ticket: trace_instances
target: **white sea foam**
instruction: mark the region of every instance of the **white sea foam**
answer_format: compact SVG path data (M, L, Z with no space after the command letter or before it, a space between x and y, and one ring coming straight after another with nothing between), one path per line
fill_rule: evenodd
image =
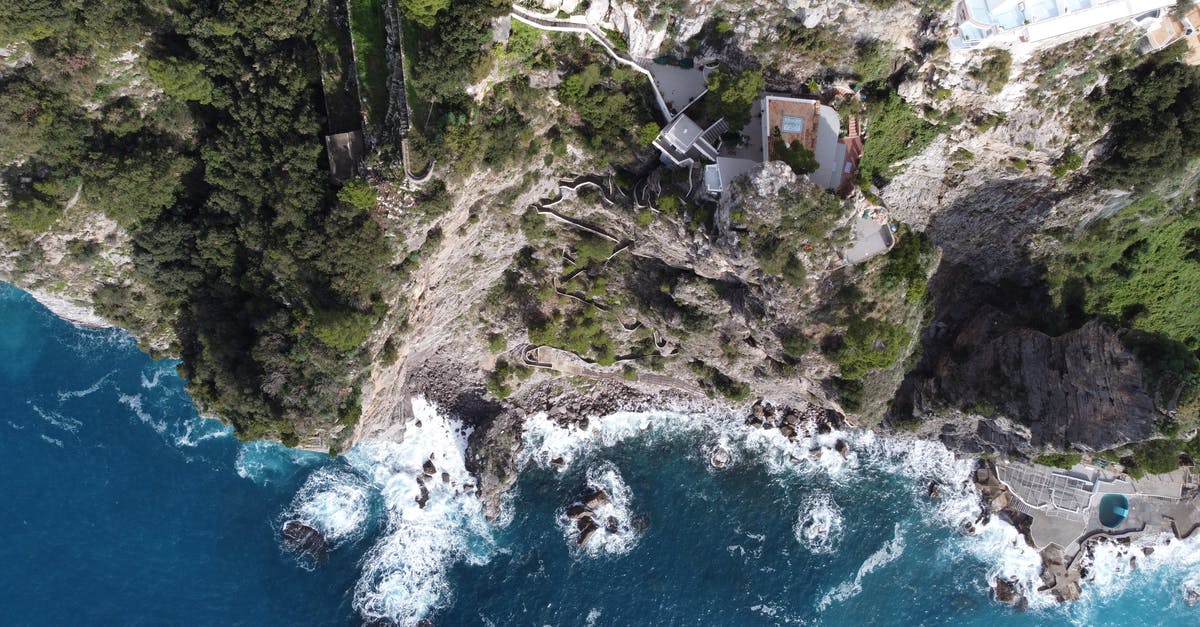
M1082 565L1088 574L1081 599L1071 613L1076 623L1085 624L1095 621L1114 600L1133 588L1144 590L1158 588L1165 589L1169 595L1171 608L1185 604L1188 591L1200 592L1200 535L1181 541L1169 533L1140 537L1126 546L1111 541L1094 544L1090 554L1082 557ZM1153 550L1149 556L1144 553L1148 548Z
M111 371L103 376L90 386L82 390L70 391L60 391L57 395L59 402L64 401L68 399L85 397L98 391L115 371Z
M789 440L777 429L763 429L746 425L740 416L716 413L694 414L661 411L640 413L623 412L590 420L588 429L562 428L544 414L530 416L525 423L523 462L551 468L551 460L562 457L564 469L591 453L640 437L647 442L681 436L697 437L697 455L708 461L718 446L730 452L728 466L750 460L766 464L771 473L779 477L821 475L839 487L861 479L864 466L909 478L914 498L923 498L930 483L937 483L940 497L927 508L927 521L944 527L952 533L942 550L952 559L964 554L987 566L986 584L994 585L997 578L1009 581L1028 601L1031 608L1039 609L1057 605L1049 592L1040 591L1041 558L1013 526L993 515L988 522L979 522L983 509L972 481L975 459L961 458L937 441L881 435L867 429L819 434L802 427L796 440ZM1128 578L1119 574L1128 569L1128 554L1119 559L1105 552L1116 549L1102 546L1091 565L1093 580L1084 585L1084 604L1090 596L1103 597L1128 584ZM1200 537L1187 543L1174 542L1147 558L1137 558L1144 571L1164 570L1169 562L1162 556L1180 554L1179 561L1198 564L1191 572L1200 574ZM862 576L900 554L904 540L897 535L856 578L831 591L822 602L824 606L857 594ZM1200 575L1181 572L1174 581L1184 581L1200 590ZM798 540L805 535L806 521L800 519L795 527ZM839 439L849 444L844 457L834 450ZM746 550L736 544L728 549L733 552Z
M156 420L149 412L144 409L142 396L139 394L130 395L126 394L121 394L118 398L119 402L129 408L138 418L142 422L150 426L158 433L162 434L167 430L168 426L165 420Z
M593 510L593 520L599 527L582 546L578 542L580 532L575 520L570 519L563 510L558 513L558 524L569 546L576 547L584 554L593 556L601 554L620 555L629 553L637 544L640 534L634 527L632 506L633 502L631 490L621 476L617 467L610 462L606 461L588 469L585 479L589 488L603 490L608 497L607 501ZM614 526L616 531L610 532L608 526Z
M40 437L43 441L63 449L63 442L59 439L48 436L44 434L41 434Z
M844 533L844 521L842 511L828 494L817 494L805 499L801 505L798 519L793 529L797 540L805 549L815 554L828 554L836 551Z
M331 549L335 549L344 544L358 540L366 531L372 511L371 506L372 490L365 480L353 473L337 467L324 467L311 474L294 497L290 506L282 515L281 522L296 520L315 529L321 533Z
M345 456L357 472L367 478L382 494L387 516L386 531L362 560L362 575L355 588L354 606L365 618L385 617L401 625L414 624L451 600L451 592L446 572L455 562L485 563L495 548L490 527L483 516L482 505L467 486L476 484L465 468L465 447L469 432L457 421L444 416L423 399L413 399L413 419L408 422L402 443L370 441L355 446ZM424 477L422 467L428 459L437 468L433 477ZM428 492L424 508L416 502L422 494L419 476ZM447 473L449 481L443 481L443 473Z
M141 374L140 372L141 386L145 389L152 389L157 388L164 370L160 367L151 368L151 375L148 379L144 370Z
M174 441L176 446L192 448L207 440L228 437L233 434L233 428L226 425L215 419L200 417L195 417L183 422L183 431L175 436Z
M288 448L277 442L263 440L250 442L241 447L235 463L236 471L240 477L251 480L261 485L266 485L274 482L287 480L299 472L326 459L328 457L319 453Z
M844 582L839 585L822 597L818 604L818 610L823 611L833 604L842 602L862 592L862 582L865 577L880 568L898 559L904 553L905 545L900 524L894 525L894 536L866 559L860 566L853 580Z
M82 424L79 420L64 416L57 412L45 410L30 402L30 405L36 414L48 423L62 430L73 434L77 433Z

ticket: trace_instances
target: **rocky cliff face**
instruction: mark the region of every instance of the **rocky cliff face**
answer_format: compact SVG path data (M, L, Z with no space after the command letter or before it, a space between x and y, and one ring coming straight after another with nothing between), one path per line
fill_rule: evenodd
M1082 327L1056 337L1016 324L1010 315L987 305L963 326L928 375L918 384L916 405L932 405L936 399L983 414L1003 414L1027 424L1029 441L1035 447L1107 449L1152 437L1157 414L1140 364L1122 343L1118 330L1096 319ZM1002 448L1011 448L1014 442L999 429L982 437Z

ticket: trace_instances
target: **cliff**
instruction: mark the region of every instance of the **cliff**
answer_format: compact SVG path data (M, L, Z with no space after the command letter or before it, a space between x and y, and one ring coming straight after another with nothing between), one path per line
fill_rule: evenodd
M1010 315L989 306L982 309L957 333L946 352L918 385L916 405L928 406L936 399L960 408L972 408L979 413L1003 415L1028 426L1032 446L1065 449L1077 447L1100 451L1147 439L1155 434L1155 421L1160 417L1148 391L1142 366L1121 341L1119 329L1095 319L1080 328L1055 337L1016 324Z

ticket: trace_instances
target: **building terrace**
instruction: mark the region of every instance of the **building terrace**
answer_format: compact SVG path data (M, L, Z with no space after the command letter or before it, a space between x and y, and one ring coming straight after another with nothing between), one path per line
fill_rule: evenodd
M1150 14L1175 5L1176 0L960 0L953 13L958 23L957 32L948 44L953 48L971 48L987 42L1012 43L1035 43Z

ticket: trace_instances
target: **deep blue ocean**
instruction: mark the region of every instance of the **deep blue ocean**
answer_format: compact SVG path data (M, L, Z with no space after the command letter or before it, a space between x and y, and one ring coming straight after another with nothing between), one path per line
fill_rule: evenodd
M367 442L336 459L265 443L241 444L219 422L198 416L171 361L151 361L123 331L79 329L55 317L25 293L0 283L0 531L0 625L353 625L380 616L405 625L426 617L436 625L1040 625L1200 625L1200 609L1184 604L1184 586L1200 586L1200 542L1174 542L1146 557L1141 550L1104 549L1093 558L1083 600L1061 606L1035 592L1038 557L1001 521L974 525L978 503L965 481L972 467L933 443L892 440L864 432L812 436L798 448L729 417L660 413L620 414L592 422L591 431L569 433L536 416L526 426L523 470L499 523L485 522L461 459L465 434L454 419L419 401L403 443ZM600 530L581 549L565 510L588 484L610 495L595 515L615 531ZM323 531L332 549L324 559L301 558L281 546L280 528L293 519ZM989 584L997 575L1013 580L1030 596L1030 609L1018 610L993 601ZM437 467L424 508L416 505L417 476L430 456ZM719 448L732 458L718 471L708 461ZM943 484L941 499L927 498L931 480ZM846 459L832 448L838 437L850 443Z

